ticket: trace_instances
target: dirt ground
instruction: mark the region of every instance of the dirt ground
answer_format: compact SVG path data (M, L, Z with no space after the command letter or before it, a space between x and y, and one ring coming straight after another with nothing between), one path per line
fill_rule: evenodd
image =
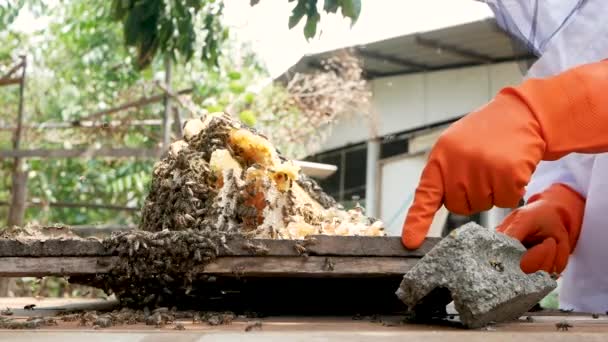
M159 328L142 324L116 326L108 328L97 329L79 326L78 322L66 322L58 321L58 325L45 327L33 330L0 330L0 341L81 341L85 339L89 342L100 340L127 341L242 341L243 339L257 341L340 341L344 340L355 341L415 341L422 340L426 342L441 341L512 341L518 339L529 341L576 341L581 340L604 341L608 339L608 316L602 315L595 318L588 314L550 314L536 313L517 322L499 324L476 330L465 330L449 323L430 325L401 323L401 317L390 316L372 317L327 317L277 316L258 319L248 318L236 318L231 324L211 326L206 323L195 323L186 319ZM114 300L100 300L13 298L0 298L0 308L10 308L13 313L12 318L25 320L29 317L44 316L51 316L66 310L106 310L117 306ZM572 326L566 331L556 330L556 324L565 320ZM24 306L36 304L33 310L24 310ZM176 330L176 326L181 324L184 330Z

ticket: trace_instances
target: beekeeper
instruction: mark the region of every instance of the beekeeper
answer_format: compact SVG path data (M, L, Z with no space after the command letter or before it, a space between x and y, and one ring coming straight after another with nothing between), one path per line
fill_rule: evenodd
M523 197L525 205L511 212L499 225L498 230L521 241L528 249L521 261L522 270L528 273L543 270L562 275L559 297L561 308L590 312L606 312L608 308L608 218L608 93L608 27L603 21L608 9L608 2L600 0L531 0L511 1L487 0L500 26L528 46L539 58L532 66L521 85L503 88L491 102L465 116L447 129L432 148L404 223L402 239L406 248L415 249L422 244L436 211L443 205L453 213L467 215L496 207L515 208Z

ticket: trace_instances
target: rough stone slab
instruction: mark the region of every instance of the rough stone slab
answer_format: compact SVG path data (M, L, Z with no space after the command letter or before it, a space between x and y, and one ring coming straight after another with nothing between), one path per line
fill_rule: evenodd
M455 230L442 240L405 275L396 295L407 305L410 310L421 316L430 316L445 312L445 306L453 300L461 321L465 327L472 328L482 327L491 322L501 322L517 319L558 286L548 273L542 271L527 275L520 270L520 259L526 249L519 241L473 223L468 223Z

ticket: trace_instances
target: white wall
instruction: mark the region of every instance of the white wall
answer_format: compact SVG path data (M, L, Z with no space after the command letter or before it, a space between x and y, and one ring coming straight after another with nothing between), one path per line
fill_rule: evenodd
M379 134L383 135L390 134L442 121L464 114L481 106L487 102L504 86L518 84L522 78L522 73L517 62L505 63L406 75L375 79L371 82L374 107L379 116L380 127ZM332 135L324 145L323 150L327 150L367 140L370 133L368 120L356 119L351 121L341 122L334 127Z
M374 107L380 117L379 134L386 135L446 120L464 114L481 106L490 100L502 87L518 84L522 79L522 73L517 63L498 64L382 78L372 81ZM385 224L388 235L400 235L404 218L411 201L426 159L423 154L397 156L381 162L379 169L380 177L379 191L378 216ZM340 123L335 126L331 137L324 146L325 150L365 141L370 137L369 121L359 119ZM438 130L410 140L410 148L420 151L428 150L442 130ZM447 216L447 211L443 207L436 215L429 235L438 236Z
M406 212L413 200L413 191L418 183L421 171L426 162L426 155L419 155L395 160L389 163L383 164L380 168L381 179L380 190L380 218L385 225L385 231L390 235L396 236L400 235Z
M402 226L408 209L413 200L416 187L417 186L424 166L428 157L428 153L438 134L442 132L442 128L414 139L422 138L419 144L420 152L412 155L406 154L392 157L381 161L379 168L380 175L379 212L379 219L383 221L387 234L393 236L397 236L401 235ZM429 231L429 236L440 236L442 230L447 218L448 212L443 206L436 214L433 222ZM414 141L410 140L410 144Z

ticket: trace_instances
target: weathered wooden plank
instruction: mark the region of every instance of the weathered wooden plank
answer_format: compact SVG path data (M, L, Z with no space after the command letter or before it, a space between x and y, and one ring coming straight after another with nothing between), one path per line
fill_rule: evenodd
M0 257L48 257L91 256L110 256L111 254L102 244L101 242L93 240L61 239L35 240L26 240L0 239Z
M2 257L0 260L0 276L5 277L12 277L33 276L37 277L46 276L81 275L105 273L109 272L118 259L118 257L46 257L42 258L28 257Z
M227 242L229 250L220 249L220 255L225 256L299 256L300 252L296 249L296 245L304 247L308 256L360 256L383 257L403 257L420 258L430 251L439 240L439 238L429 238L418 250L408 250L403 247L399 237L367 237L345 236L316 236L309 241L293 240L269 240L261 239L247 240L239 238L232 239ZM104 248L101 242L97 240L60 239L34 240L26 240L0 239L0 257L22 257L26 256L39 257L66 256L110 256L110 252ZM267 249L267 253L256 253L251 245Z
M21 78L12 78L8 77L10 78L1 78L0 81L0 86L10 85L14 84L18 84L21 82Z
M143 97L137 100L125 103L115 107L107 109L102 110L82 117L81 120L95 120L107 115L123 111L124 110L132 108L137 108L148 104L155 103L160 101L164 98L165 94L153 95L155 96ZM192 92L192 88L187 88L177 92L178 95L188 94Z
M315 256L306 258L302 257L221 257L206 266L203 273L226 276L239 276L244 277L248 276L263 277L376 277L399 276L404 274L415 265L418 259L414 258L392 257L329 257Z
M286 256L296 256L300 254L296 248L296 244L305 248L308 255L358 256L408 257L422 257L431 250L440 239L438 238L428 238L420 248L415 250L409 250L404 247L401 241L400 237L376 237L354 236L336 236L318 235L309 240L270 240L262 239L248 240L251 244L265 246L270 251L265 255ZM227 253L227 255L254 255L255 253L242 249L247 242L246 240L236 239L228 241L228 245L234 253Z
M45 203L37 199L33 199L24 204L28 207L45 207L47 206L53 208L79 208L102 209L121 211L139 212L141 208L130 206L113 205L105 204L90 203L78 202L73 203L71 202L49 202ZM6 201L0 201L0 206L7 206L10 204Z
M160 155L160 150L156 148L116 148L102 147L100 148L86 148L64 149L40 149L18 150L0 150L0 158L13 158L17 157L26 158L89 158L97 157L120 158L127 158L131 157L138 158L158 158Z
M194 273L226 276L241 277L251 276L260 277L381 277L402 275L415 265L417 258L377 257L281 257L219 257L209 264L200 267ZM108 273L119 258L114 256L102 257L0 257L0 276L5 277L36 276L62 276L96 274Z

